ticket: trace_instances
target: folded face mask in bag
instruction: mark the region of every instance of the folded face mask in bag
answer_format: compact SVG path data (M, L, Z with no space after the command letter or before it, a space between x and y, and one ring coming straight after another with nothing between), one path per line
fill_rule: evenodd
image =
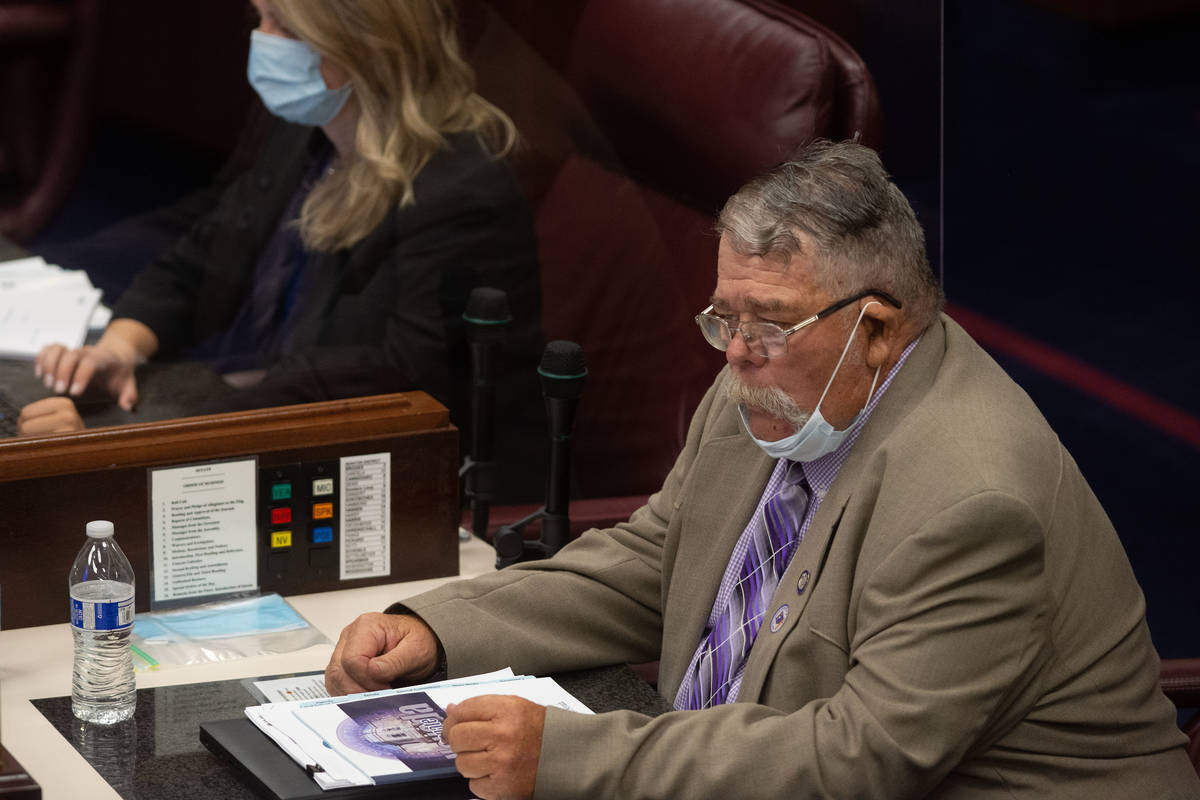
M189 664L229 660L257 655L295 651L315 644L328 643L328 639L313 627L276 593L261 596L209 603L175 610L138 615L134 623L134 643L160 664Z

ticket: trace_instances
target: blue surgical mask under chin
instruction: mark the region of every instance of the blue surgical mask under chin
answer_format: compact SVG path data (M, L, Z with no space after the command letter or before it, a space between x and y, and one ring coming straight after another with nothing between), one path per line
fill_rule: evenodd
M868 303L863 308L839 359L814 410L806 421L795 433L776 441L767 441L755 437L751 430L749 415L746 405L738 403L738 411L744 428L752 440L771 458L782 458L805 463L813 461L836 450L846 436L859 422L873 394L882 364L877 370L864 405L845 429L838 431L823 418L820 407L849 349L865 311L873 303Z
M340 113L353 90L349 83L337 89L328 89L320 72L321 56L310 46L302 41L264 33L252 30L247 75L250 83L273 114L294 123L316 126L327 125Z

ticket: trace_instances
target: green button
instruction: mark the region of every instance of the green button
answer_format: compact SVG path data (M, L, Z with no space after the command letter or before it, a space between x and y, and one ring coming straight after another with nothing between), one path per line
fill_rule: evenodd
M281 483L273 484L271 488L272 498L274 501L291 499L292 495L292 486L289 481L288 483Z

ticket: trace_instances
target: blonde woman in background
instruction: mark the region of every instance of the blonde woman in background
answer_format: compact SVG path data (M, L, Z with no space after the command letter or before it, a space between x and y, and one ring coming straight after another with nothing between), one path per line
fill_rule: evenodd
M22 413L22 432L38 433L83 427L71 398L101 390L129 411L139 399L135 367L147 359L181 357L206 362L237 388L215 405L226 408L274 405L423 388L448 405L460 425L468 420L469 360L462 317L468 295L476 285L505 289L515 319L506 360L510 372L533 377L539 346L539 302L536 245L529 213L504 156L517 136L508 116L474 92L474 73L460 55L451 0L252 0L259 22L251 37L248 76L267 108L279 118L270 129L253 168L232 183L211 213L137 276L114 307L114 318L96 344L75 350L52 344L40 352L34 370L59 395L30 405Z

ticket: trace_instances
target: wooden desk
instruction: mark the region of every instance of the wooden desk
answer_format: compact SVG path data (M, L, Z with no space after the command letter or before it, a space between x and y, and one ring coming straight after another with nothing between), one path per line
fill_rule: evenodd
M27 700L69 694L73 653L69 624L61 624L0 631L0 741L42 787L44 800L117 800L119 796ZM145 688L323 669L327 665L340 630L361 612L382 610L389 604L443 584L451 579L441 578L289 597L288 601L330 640L330 644L318 645L299 652L138 673L137 687ZM495 554L489 545L473 537L460 545L460 577L469 577L493 570Z
M313 549L336 554L337 546L299 539L279 554L270 548L270 494L259 486L258 586L287 596L455 574L458 518L458 435L444 407L420 391L187 418L168 422L94 429L78 433L0 439L0 494L11 499L0 518L0 582L4 590L1 627L38 626L61 620L65 605L57 578L64 578L81 543L83 525L90 519L110 519L138 578L137 609L148 610L150 597L150 497L148 469L184 464L256 457L259 479L266 481L279 470L280 478L297 483L317 469L336 471L340 458L368 454L389 454L391 562L389 576L340 580L337 563L313 561ZM54 565L46 581L45 564Z

